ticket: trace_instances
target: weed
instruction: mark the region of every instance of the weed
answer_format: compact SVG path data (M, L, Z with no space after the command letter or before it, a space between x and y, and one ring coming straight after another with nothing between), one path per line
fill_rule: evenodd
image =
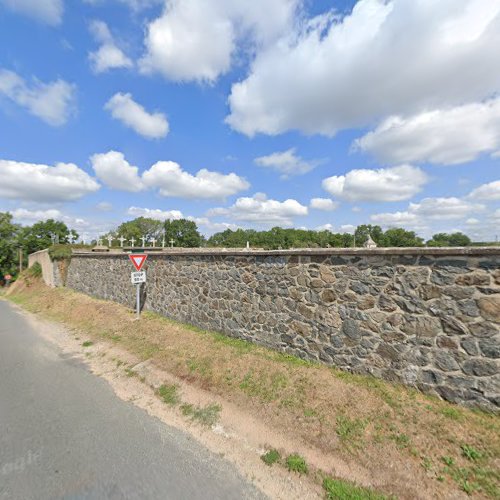
M291 454L286 459L286 466L289 471L297 472L300 474L308 474L308 467L306 462L304 458L298 454Z
M428 472L432 470L432 462L430 458L425 456L424 456L422 460L422 467Z
M408 435L404 434L394 434L390 436L391 439L395 441L396 445L401 449L406 448L410 445L411 441Z
M281 456L279 452L277 450L273 449L267 452L261 456L261 458L264 462L265 463L270 466L277 462L281 461Z
M387 500L385 496L377 493L369 489L358 486L350 482L329 477L325 477L323 481L323 487L326 492L326 498L329 500Z
M86 341L82 343L82 346L85 347L89 347L93 345L93 342L91 341Z
M167 404L173 406L177 405L180 401L180 397L178 393L178 387L175 385L166 385L164 384L159 387L157 391L158 396Z
M36 261L31 267L26 270L26 275L27 275L33 278L41 278L43 274L42 268L40 264Z
M462 417L462 413L457 409L453 407L445 407L440 410L440 413L444 416L450 419L455 420L460 420Z
M453 466L455 462L453 458L448 456L444 456L443 455L442 460L446 465L450 467Z
M304 411L304 416L307 417L315 417L318 415L317 411L311 408L305 408Z
M336 420L337 423L336 432L340 439L344 441L355 441L360 440L362 436L366 426L366 421L362 419L352 419L346 416L338 416Z
M219 420L220 416L220 412L222 409L219 404L211 404L204 407L197 406L190 404L182 404L180 408L183 414L189 417L193 420L197 420L202 424L210 427L214 425Z
M462 455L466 458L471 461L475 461L481 458L482 458L482 454L472 446L470 445L465 444L461 446L462 451Z
M132 377L137 376L136 372L129 368L126 368L125 371L126 376L128 377Z

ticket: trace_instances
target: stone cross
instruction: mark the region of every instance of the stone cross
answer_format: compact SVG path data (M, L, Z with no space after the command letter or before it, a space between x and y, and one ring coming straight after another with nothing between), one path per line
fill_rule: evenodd
M249 249L250 248L250 244L248 240L246 243L246 248Z
M155 248L156 242L157 240L153 238L151 241L153 248Z
M135 240L136 242L135 238L132 238L128 241L130 241L132 247L136 246L135 245Z
M114 239L111 235L107 237L108 245L110 247L112 246L112 242L115 238Z
M97 242L98 246L102 246L102 239L103 238L99 237Z
M122 236L118 239L120 242L120 246L122 247L124 246L124 242L127 240Z
M170 240L171 248L173 248L175 241L174 242L173 238Z
M163 237L162 240L162 248L165 248L165 237Z
M146 242L147 238L145 238L144 236L140 238L142 241L142 246L145 247Z

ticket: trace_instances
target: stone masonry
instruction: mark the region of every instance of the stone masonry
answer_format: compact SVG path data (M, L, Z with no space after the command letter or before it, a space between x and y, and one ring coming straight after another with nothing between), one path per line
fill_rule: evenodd
M454 402L498 411L500 407L500 248L423 249L348 249L267 251L176 251L151 254L145 266L149 280L142 290L143 307L174 319L267 346L277 350L358 373L368 374L413 386ZM76 253L72 258L67 277L67 286L94 296L120 302L133 308L136 292L129 280L133 268L126 254Z

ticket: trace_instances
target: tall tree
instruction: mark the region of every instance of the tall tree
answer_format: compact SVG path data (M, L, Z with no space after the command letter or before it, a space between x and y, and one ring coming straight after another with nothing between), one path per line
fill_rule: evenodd
M471 244L470 238L464 234L460 232L450 234L446 233L438 233L433 235L431 239L427 241L427 246L438 247L448 247L467 246Z
M163 224L161 221L150 218L140 217L123 223L112 233L123 237L129 240L134 239L138 242L143 236L149 241L152 239L160 240L163 234L164 229Z
M179 219L177 220L166 220L164 224L165 237L168 244L173 240L175 246L188 248L199 247L203 244L203 238L199 232L195 222L185 219Z
M12 215L9 213L4 213L0 212L0 280L7 274L15 275L17 270L18 260L17 256L18 242L18 233L21 227L12 223Z
M45 221L39 221L32 226L23 228L20 235L20 242L26 254L32 253L49 247L55 243L64 244L70 243L78 239L78 233L71 229L70 230L64 222L49 219Z
M383 238L383 246L388 247L419 247L423 245L423 239L419 237L412 231L408 231L402 228L392 228L385 231Z

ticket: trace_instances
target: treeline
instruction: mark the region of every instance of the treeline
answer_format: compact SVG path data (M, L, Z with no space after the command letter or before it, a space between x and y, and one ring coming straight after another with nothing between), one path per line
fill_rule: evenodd
M379 247L410 247L429 246L438 247L479 245L471 242L469 237L462 233L438 233L426 242L414 232L399 228L394 228L383 231L381 227L376 225L359 225L353 234L345 233L335 233L328 230L317 231L311 230L274 228L264 231L238 229L219 232L206 239L199 231L195 222L185 219L161 221L145 217L141 217L120 224L115 230L100 236L101 243L108 245L108 236L113 247L130 246L134 240L134 246L142 246L142 237L147 241L146 245L151 246L153 242L158 248L162 245L187 248L208 247L245 248L249 244L252 248L275 249L306 248L335 248L362 247L370 236ZM13 223L11 213L0 213L0 279L7 274L16 275L19 268L21 251L23 256L23 268L27 263L27 256L31 253L50 247L55 244L75 244L79 238L78 233L63 222L51 219L37 222L31 226L23 226ZM86 243L93 245L97 244L97 239Z

